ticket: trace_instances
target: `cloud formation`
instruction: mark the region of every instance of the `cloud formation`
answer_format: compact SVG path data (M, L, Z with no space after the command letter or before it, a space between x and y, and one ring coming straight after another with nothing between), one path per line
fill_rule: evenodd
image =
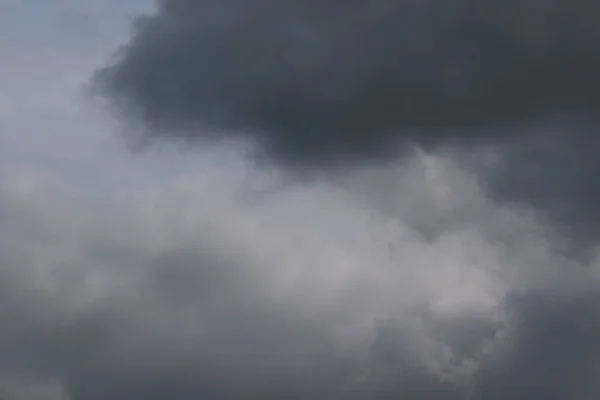
M487 2L470 21L486 21L497 28L465 32L456 2L440 13L424 2L240 2L162 1L156 14L143 19L137 34L100 81L128 115L142 118L146 135L203 139L245 137L286 167L378 158L397 140L413 141L423 149L432 144L474 144L448 148L448 156L406 152L395 165L370 164L353 170L322 168L316 179L291 185L282 171L233 170L231 159L213 154L198 173L169 184L148 168L154 189L127 188L123 194L73 187L60 178L1 169L0 191L0 397L7 399L295 399L532 399L583 400L599 398L600 271L597 256L571 258L563 250L565 237L538 212L547 210L557 219L593 226L596 140L593 121L586 125L583 116L594 108L592 58L594 25L583 21L595 15L584 2ZM117 164L106 150L107 158L82 177L98 188L97 173L106 176L108 163L116 174L131 164ZM24 102L23 112L44 134L53 139L52 122ZM268 63L280 39L287 68ZM526 95L554 76L567 79L542 88L548 96ZM422 37L393 43L382 39L404 34L403 28ZM480 55L472 69L461 75L461 64L469 54ZM189 52L184 37L191 38L205 53ZM543 117L560 109L563 126ZM520 79L533 64L540 74ZM411 108L405 108L412 89L418 94ZM585 88L570 70L589 78ZM527 200L525 206L497 200ZM97 123L87 118L76 130ZM196 83L213 91L198 93ZM524 99L514 93L519 81ZM520 47L535 51L519 56ZM71 148L55 143L67 155ZM506 59L501 69L492 62Z
M496 198L535 207L571 235L580 248L598 240L600 217L594 206L600 202L600 178L596 158L600 143L597 137L600 76L598 10L592 0L492 0L420 1L398 0L341 1L199 0L162 0L155 12L138 19L132 37L94 78L95 87L108 98L122 116L143 128L129 130L136 139L159 138L202 144L239 138L252 143L259 156L292 171L327 171L334 167L355 167L396 158L412 146L428 149L458 147L466 161L480 156L479 146L487 146L496 156L496 163L474 164L488 193Z
M595 113L599 100L598 12L592 0L519 1L481 0L434 1L382 0L347 1L333 0L252 1L162 0L155 13L138 19L132 40L121 49L114 62L99 72L100 88L120 106L147 125L150 135L199 139L246 137L263 147L270 158L304 166L385 155L391 145L408 140L422 145L496 137L498 127L520 125L528 121L560 114Z
M335 182L271 189L272 179L218 169L184 178L168 186L105 200L87 199L62 182L35 174L5 173L0 181L0 314L0 392L10 400L27 398L32 391L48 398L85 400L154 398L257 399L370 399L374 398L439 399L589 399L600 394L596 376L600 355L597 340L600 330L598 265L575 264L556 251L557 236L528 213L495 204L483 195L476 179L449 161L438 157L415 157L395 170L373 169L362 176L344 176ZM403 199L387 209L383 197ZM438 234L427 239L426 231L435 230ZM269 189L269 197L256 196Z

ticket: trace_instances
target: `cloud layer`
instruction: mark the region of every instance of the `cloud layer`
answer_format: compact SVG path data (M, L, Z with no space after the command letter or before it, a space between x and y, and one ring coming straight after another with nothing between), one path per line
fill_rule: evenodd
M100 72L97 82L125 115L141 123L141 136L206 141L242 138L284 169L260 170L246 165L234 146L206 147L192 174L170 181L183 168L166 155L140 163L122 159L93 137L112 124L82 112L79 97L70 95L89 64L96 64L102 33L114 43L121 23L69 13L70 0L64 0L51 17L24 1L25 17L9 13L4 27L11 46L3 66L9 102L2 119L6 152L0 172L0 397L7 400L184 399L524 399L586 400L599 398L600 272L597 251L597 197L595 95L595 11L584 1L489 1L476 3L469 13L456 2L344 1L160 1L156 13L140 19L135 34L113 63ZM76 6L108 14L129 12L115 1L114 6L92 2ZM289 170L318 169L312 181L290 181ZM23 166L53 166L58 176L22 172ZM79 159L61 164L40 161L44 157ZM53 36L53 26L66 31Z
M417 156L392 170L377 168L330 182L274 189L276 181L257 172L241 174L220 168L184 178L168 186L100 201L86 198L61 182L38 174L6 173L0 182L0 274L1 279L0 390L9 399L22 399L34 392L45 398L97 399L106 398L306 399L319 398L348 399L394 398L421 399L589 399L600 394L596 377L599 358L597 339L600 330L598 266L571 263L555 249L559 239L526 211L499 206L484 197L475 178L446 158Z
M384 155L391 145L408 139L423 144L494 137L499 133L488 128L519 125L530 120L560 114L596 112L599 97L597 9L590 0L516 1L485 0L440 2L436 1L378 0L349 2L336 0L250 1L168 0L159 2L157 13L138 19L132 40L123 47L113 63L99 73L100 88L147 126L153 135L178 136L205 139L216 137L248 137L265 148L269 156L288 163L311 164Z
M596 242L600 218L594 206L600 202L597 152L599 148L597 112L600 89L598 11L591 0L518 1L484 0L446 1L314 1L161 0L155 12L138 19L131 39L94 78L96 87L109 98L119 113L142 127L128 130L136 139L161 138L207 143L241 138L252 143L260 157L295 172L354 167L389 160L406 153L407 144L428 149L458 147L467 161L482 154L478 146L487 146L496 156L496 163L474 164L489 195L504 201L521 203L537 208L581 243Z

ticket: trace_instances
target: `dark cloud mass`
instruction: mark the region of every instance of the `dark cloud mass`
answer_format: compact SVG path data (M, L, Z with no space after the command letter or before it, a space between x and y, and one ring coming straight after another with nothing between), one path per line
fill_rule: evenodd
M96 87L110 98L120 112L143 125L141 138L155 137L200 142L238 138L249 139L267 159L287 167L322 170L333 165L351 166L395 157L407 142L428 148L458 145L470 153L472 144L492 146L500 160L493 164L475 166L491 196L508 201L514 201L538 208L580 241L597 237L600 217L594 206L600 202L596 155L600 145L596 112L600 101L600 14L594 0L456 0L452 1L368 0L293 0L283 1L261 0L160 0L156 13L138 19L132 39L121 49L112 63L99 71L95 77Z
M192 138L247 136L264 146L271 157L288 162L316 164L348 157L355 159L384 154L394 141L408 139L424 145L454 139L473 139L486 136L484 128L514 125L559 113L587 113L595 111L600 99L598 10L592 0L521 1L487 0L421 1L399 0L294 0L282 1L260 0L162 0L157 13L138 19L134 36L111 65L100 72L101 89L145 123L153 135L181 135Z

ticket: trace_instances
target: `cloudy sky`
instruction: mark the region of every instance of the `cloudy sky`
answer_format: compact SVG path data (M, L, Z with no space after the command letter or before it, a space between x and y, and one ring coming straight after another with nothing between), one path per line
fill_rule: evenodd
M587 400L600 397L600 212L600 172L597 108L600 103L600 33L593 1L482 1L201 0L0 0L0 383L0 398L10 400L230 399Z

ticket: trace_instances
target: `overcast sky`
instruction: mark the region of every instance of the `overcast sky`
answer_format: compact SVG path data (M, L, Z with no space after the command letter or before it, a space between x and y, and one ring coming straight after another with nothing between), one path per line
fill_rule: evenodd
M210 0L0 0L0 397L7 400L235 399L588 400L600 397L600 260L598 256L600 183L596 131L598 38L587 1L549 2L534 17L510 2L485 1L466 26L457 1L441 12L428 2L392 1Z

